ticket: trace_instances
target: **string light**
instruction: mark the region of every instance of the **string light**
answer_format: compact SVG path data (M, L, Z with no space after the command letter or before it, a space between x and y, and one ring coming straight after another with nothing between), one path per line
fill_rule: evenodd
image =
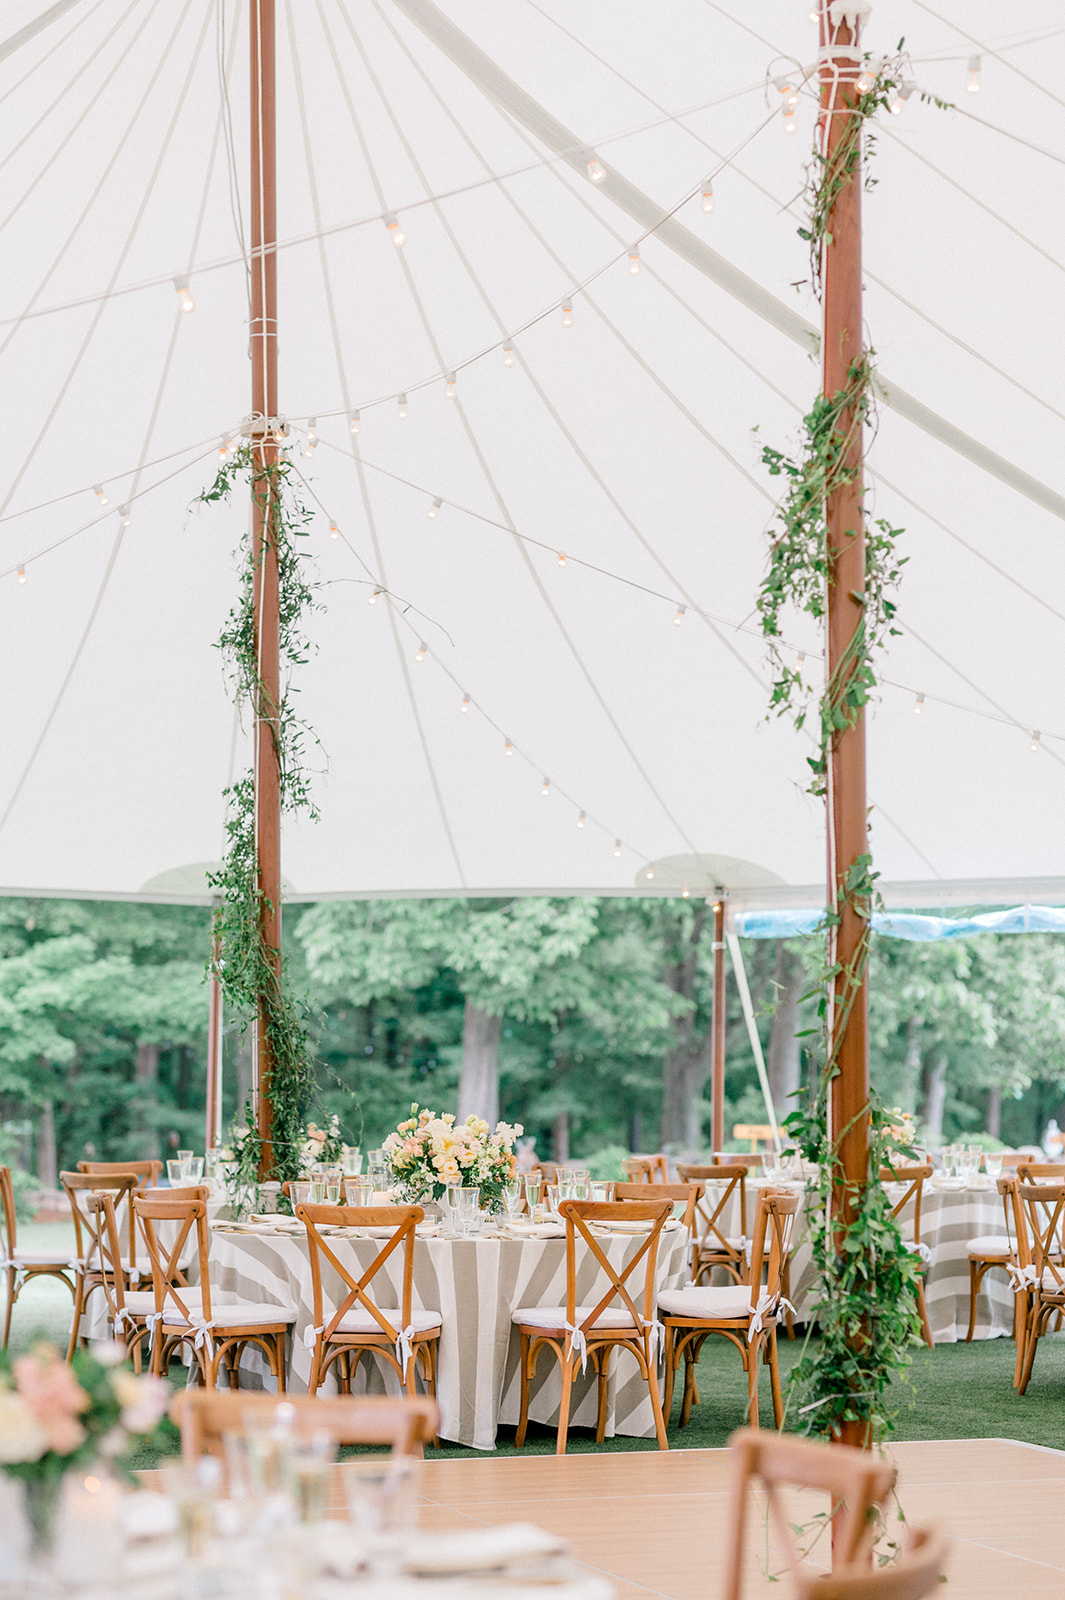
M219 444L218 455L219 459L224 461L227 458L229 445L227 439L223 437Z
M801 669L805 661L805 652L801 651L797 654L796 667L797 670Z
M504 755L508 757L512 757L514 753L514 748L512 742L508 739L505 744Z
M24 566L19 566L17 573L17 580L20 585L27 583L27 576Z
M470 695L465 694L461 703L460 710L463 713L468 713L470 706Z
M124 504L119 507L119 514L121 526L125 528L131 525L131 510L129 504Z
M573 324L573 311L571 301L565 301L561 308L561 318L563 327L571 327Z
M598 158L594 156L587 161L587 171L590 181L595 184L600 184L605 180L606 172L601 162Z
M715 203L712 180L707 178L703 186L701 198L701 208L704 213L709 214L713 212Z
M318 441L316 422L316 418L313 417L308 419L305 447L303 453L305 457L312 457L316 448Z
M360 411L356 410L352 415L350 422L350 431L353 436L357 436L360 433L361 423Z
M178 295L182 312L191 313L195 308L195 301L190 291L188 278L176 278L174 282L176 291Z
M815 24L820 22L820 12L816 9L812 9L808 14L808 20Z
M382 590L374 588L368 598L368 604L372 606L376 604L378 597L382 594Z
M1031 753L1039 753L1041 734L1039 731L1034 731L1032 737L1030 747Z
M620 839L616 839L613 853L615 858L619 858L622 853L622 845Z
M407 396L404 392L397 397L397 416L399 420L406 420L408 416L408 407Z
M563 552L559 552L557 558L557 565L560 567L565 567L567 559L565 554Z
M969 56L967 65L968 79L966 86L967 92L974 94L979 92L981 87L980 78L982 61L980 54L973 54Z
M638 248L634 247L629 254L629 273L633 276L639 276L641 269L641 263Z
M791 134L795 133L797 126L793 110L785 105L784 111L785 119L784 126L786 134Z
M542 783L541 791L542 797L548 797L550 794L551 786L549 778L545 776Z
M398 248L402 247L406 241L406 236L400 227L398 219L394 213L386 213L384 219L386 227L394 245Z
M913 708L913 714L918 716L921 715L925 699L925 695L922 693L917 694Z
M586 824L586 815L582 810L578 817L576 825L578 829L583 829Z
M685 606L678 606L678 609L673 619L674 626L679 627L682 625L686 610Z
M911 80L904 80L898 86L897 91L889 106L890 113L897 116L901 115L905 105L913 92L916 86Z
M105 506L109 504L109 498L102 485L98 484L93 485L93 491L97 498L100 505Z
M645 874L646 880L652 880L654 877L654 871L653 867L649 865L646 870Z
M435 519L442 506L442 499L438 497L434 499L427 512L427 516L431 520Z
M415 654L415 660L420 662L420 661L424 660L428 652L428 646L423 642L421 642L418 649Z
M454 399L456 390L456 376L453 372L447 374L446 381L446 396L450 399Z
M335 521L330 523L329 531L329 535L332 540L338 540L340 536L338 527Z
M683 887L681 893L684 899L690 898L690 889L687 887Z
M867 92L871 86L871 81L867 73L863 71L856 80L856 86L859 92L863 94Z
M503 364L504 368L512 368L515 364L515 356L513 346L510 342L503 344Z

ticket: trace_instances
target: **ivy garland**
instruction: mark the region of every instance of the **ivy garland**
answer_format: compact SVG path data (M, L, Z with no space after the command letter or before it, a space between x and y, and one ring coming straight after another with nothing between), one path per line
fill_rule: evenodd
M238 1160L240 1182L249 1188L264 1166L281 1182L298 1177L303 1121L314 1090L315 1072L310 1040L311 1007L286 992L286 964L269 944L263 930L264 897L258 885L254 777L251 770L225 791L227 848L222 866L207 879L220 901L213 923L215 949L208 971L220 981L226 1001L247 1029L262 1003L273 1062L270 1090L273 1113L272 1150L265 1150L250 1100L245 1105ZM307 580L295 540L306 537L311 514L292 491L288 462L264 463L244 444L220 468L212 485L197 498L204 505L228 501L238 480L248 484L257 503L265 509L266 538L276 549L279 573L281 694L274 707L258 673L253 594L258 571L251 534L243 554L239 594L218 639L236 704L250 706L254 719L269 718L279 759L281 812L319 819L304 766L305 747L314 734L295 713L287 678L310 657L304 618L319 607L315 585Z
M922 1261L903 1239L878 1172L913 1156L875 1091L860 1115L869 1120L869 1181L847 1184L838 1152L846 1127L828 1136L830 1087L839 1070L837 1056L847 1018L865 983L870 955L870 918L876 895L872 858L867 853L853 862L819 929L826 934L826 957L817 988L822 1069L807 1106L784 1119L806 1159L816 1164L819 1176L809 1189L807 1209L818 1288L815 1312L821 1338L807 1344L791 1378L804 1431L837 1438L844 1423L858 1423L870 1443L893 1427L887 1392L922 1336L916 1302ZM804 420L800 460L766 445L761 457L770 474L787 480L774 524L769 565L756 602L774 676L769 714L790 715L797 728L804 727L812 695L800 672L785 660L781 632L782 613L791 605L821 623L826 615L828 586L834 579L826 516L828 500L862 471L849 460L856 439L861 447L874 420L872 356L865 354L850 367L845 388L832 396L820 394ZM894 628L895 604L891 596L906 560L895 548L901 530L878 518L867 527L865 587L861 620L844 657L829 677L818 699L817 751L810 761L809 793L825 797L829 756L841 733L854 726L876 687L875 657ZM873 72L831 156L816 150L807 174L807 223L798 232L809 244L813 288L821 299L823 254L834 204L873 142L866 125L900 87L902 59L897 57ZM847 908L857 911L864 932L848 968L832 958L834 938ZM846 1222L833 1213L833 1200L845 1186L849 1210Z

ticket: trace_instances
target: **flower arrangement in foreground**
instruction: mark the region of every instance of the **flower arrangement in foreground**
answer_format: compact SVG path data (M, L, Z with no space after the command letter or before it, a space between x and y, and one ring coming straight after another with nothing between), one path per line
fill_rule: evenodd
M88 1351L77 1351L69 1366L54 1346L39 1342L28 1353L13 1359L0 1351L0 1470L25 1483L26 1507L36 1549L48 1548L63 1478L70 1470L92 1468L101 1457L120 1470L133 1437L153 1439L171 1399L171 1387L159 1377L134 1374L127 1362L123 1343L101 1342Z
M407 1204L438 1198L449 1183L480 1187L482 1208L493 1212L501 1206L503 1186L516 1175L517 1165L513 1147L524 1127L500 1122L490 1134L487 1122L472 1115L459 1125L453 1113L439 1114L413 1104L410 1117L386 1138L382 1147L395 1190Z

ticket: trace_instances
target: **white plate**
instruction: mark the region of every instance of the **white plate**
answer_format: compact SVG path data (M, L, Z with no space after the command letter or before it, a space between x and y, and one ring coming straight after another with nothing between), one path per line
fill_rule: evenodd
M565 1553L567 1545L560 1537L533 1524L516 1523L489 1528L420 1535L408 1547L404 1557L404 1568L407 1572L442 1576L450 1574L498 1571Z

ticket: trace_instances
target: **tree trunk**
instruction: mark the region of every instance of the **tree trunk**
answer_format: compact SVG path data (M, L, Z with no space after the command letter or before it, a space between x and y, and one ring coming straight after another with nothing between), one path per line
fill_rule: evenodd
M920 1017L910 1015L905 1025L907 1077L912 1087L912 1105L916 1108L922 1092L922 1069L920 1047L920 1033L923 1023Z
M499 1117L499 1050L502 1018L490 1016L466 999L464 1012L462 1065L458 1096L457 1120L461 1122L471 1114L481 1117L493 1128Z
M986 1117L986 1130L989 1135L996 1139L1000 1138L1002 1092L1000 1086L994 1086L989 1089Z
M137 1047L134 1072L138 1154L142 1151L146 1158L158 1158L160 1154L159 1131L154 1113L157 1103L157 1089L160 1049L158 1045L141 1043Z
M556 1164L567 1165L569 1161L569 1113L563 1110L553 1119L551 1133L551 1160Z
M701 905L694 912L690 934L677 960L667 968L663 979L669 987L691 1003L689 1010L673 1020L674 1044L663 1062L663 1100L660 1143L687 1154L698 1155L703 1146L701 1092L710 1075L712 1064L712 1044L709 1028L698 1038L694 1002L700 939L707 920L707 906Z
M41 1187L48 1190L55 1190L58 1186L58 1176L54 1108L53 1101L49 1099L41 1103L37 1132L37 1175Z
M945 1055L940 1054L925 1068L923 1088L924 1093L922 1119L932 1133L941 1136L946 1094L946 1078L947 1064Z
M800 1087L800 1043L797 1035L799 1016L798 1003L806 985L802 959L781 940L777 943L772 983L775 999L768 1050L767 1066L771 1095L778 1119L795 1109L788 1098Z

